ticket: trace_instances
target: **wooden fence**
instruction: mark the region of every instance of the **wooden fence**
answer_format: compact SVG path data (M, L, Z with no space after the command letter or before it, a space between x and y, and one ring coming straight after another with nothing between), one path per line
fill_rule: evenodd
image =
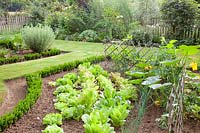
M150 32L154 35L161 36L169 36L172 32L172 28L169 25L165 24L165 21L160 19L153 19L149 21L147 25L145 25L145 30ZM182 38L191 38L195 39L200 38L200 21L198 20L196 24L192 28L188 29L184 29L183 33L181 37ZM178 31L174 30L176 31L173 31L174 32L176 33Z
M20 30L23 25L25 25L29 18L27 17L29 16L21 15L10 15L6 16L0 16L0 33L5 32L11 32Z

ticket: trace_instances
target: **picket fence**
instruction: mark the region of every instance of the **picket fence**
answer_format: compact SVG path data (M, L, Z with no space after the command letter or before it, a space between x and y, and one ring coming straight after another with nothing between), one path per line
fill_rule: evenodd
M23 26L28 22L29 17L24 15L8 15L6 16L0 16L0 33L5 32L11 32L20 30L22 27Z
M145 25L145 30L150 32L154 35L161 36L166 36L170 34L171 33L172 33L172 28L164 22L164 20L159 19L155 18L157 19L152 19L147 23L149 24ZM198 21L192 28L188 29L184 29L183 33L181 37L181 38L185 39L188 38L192 39L196 39L200 38L200 22L198 19ZM177 32L176 30L174 31L173 32Z

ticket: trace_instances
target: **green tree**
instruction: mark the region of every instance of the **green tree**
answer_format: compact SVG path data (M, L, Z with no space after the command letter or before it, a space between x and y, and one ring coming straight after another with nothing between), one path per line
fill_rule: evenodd
M173 38L176 37L176 39L181 39L184 33L184 29L191 29L195 24L196 19L198 18L199 12L198 5L196 1L192 0L166 0L163 5L161 10L162 12L162 16L166 23L170 25L172 29L170 34Z
M160 14L160 6L161 0L134 0L132 5L133 7L133 11L134 9L133 14L135 19L140 22L141 25L143 25L147 23L148 23L148 21L152 18L158 17Z

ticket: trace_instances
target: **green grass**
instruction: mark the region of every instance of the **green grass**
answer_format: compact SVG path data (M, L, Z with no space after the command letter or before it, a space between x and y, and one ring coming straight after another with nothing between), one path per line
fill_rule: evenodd
M53 45L52 47L67 51L71 51L72 52L56 56L46 58L35 60L18 63L13 64L9 64L1 66L0 67L0 91L5 91L6 89L3 82L4 80L11 79L23 76L23 75L41 70L45 68L46 67L52 66L65 63L66 62L74 61L75 60L79 60L92 56L98 55L102 55L103 53L103 45L98 43L78 42L73 42L58 40L56 40Z

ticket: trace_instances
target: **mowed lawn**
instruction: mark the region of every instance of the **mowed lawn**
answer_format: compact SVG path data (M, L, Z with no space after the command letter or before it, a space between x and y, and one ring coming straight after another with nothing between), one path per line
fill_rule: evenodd
M55 48L57 48L64 51L71 51L68 53L63 54L56 56L50 57L36 60L21 62L22 63L9 64L0 66L0 93L5 92L6 89L4 84L4 80L11 79L23 76L23 75L38 71L43 69L46 67L57 65L72 61L76 60L80 60L85 58L97 55L103 55L103 48L104 50L103 44L98 43L78 42L65 41L61 40L56 40L53 45L52 47ZM0 97L1 99L1 94Z

